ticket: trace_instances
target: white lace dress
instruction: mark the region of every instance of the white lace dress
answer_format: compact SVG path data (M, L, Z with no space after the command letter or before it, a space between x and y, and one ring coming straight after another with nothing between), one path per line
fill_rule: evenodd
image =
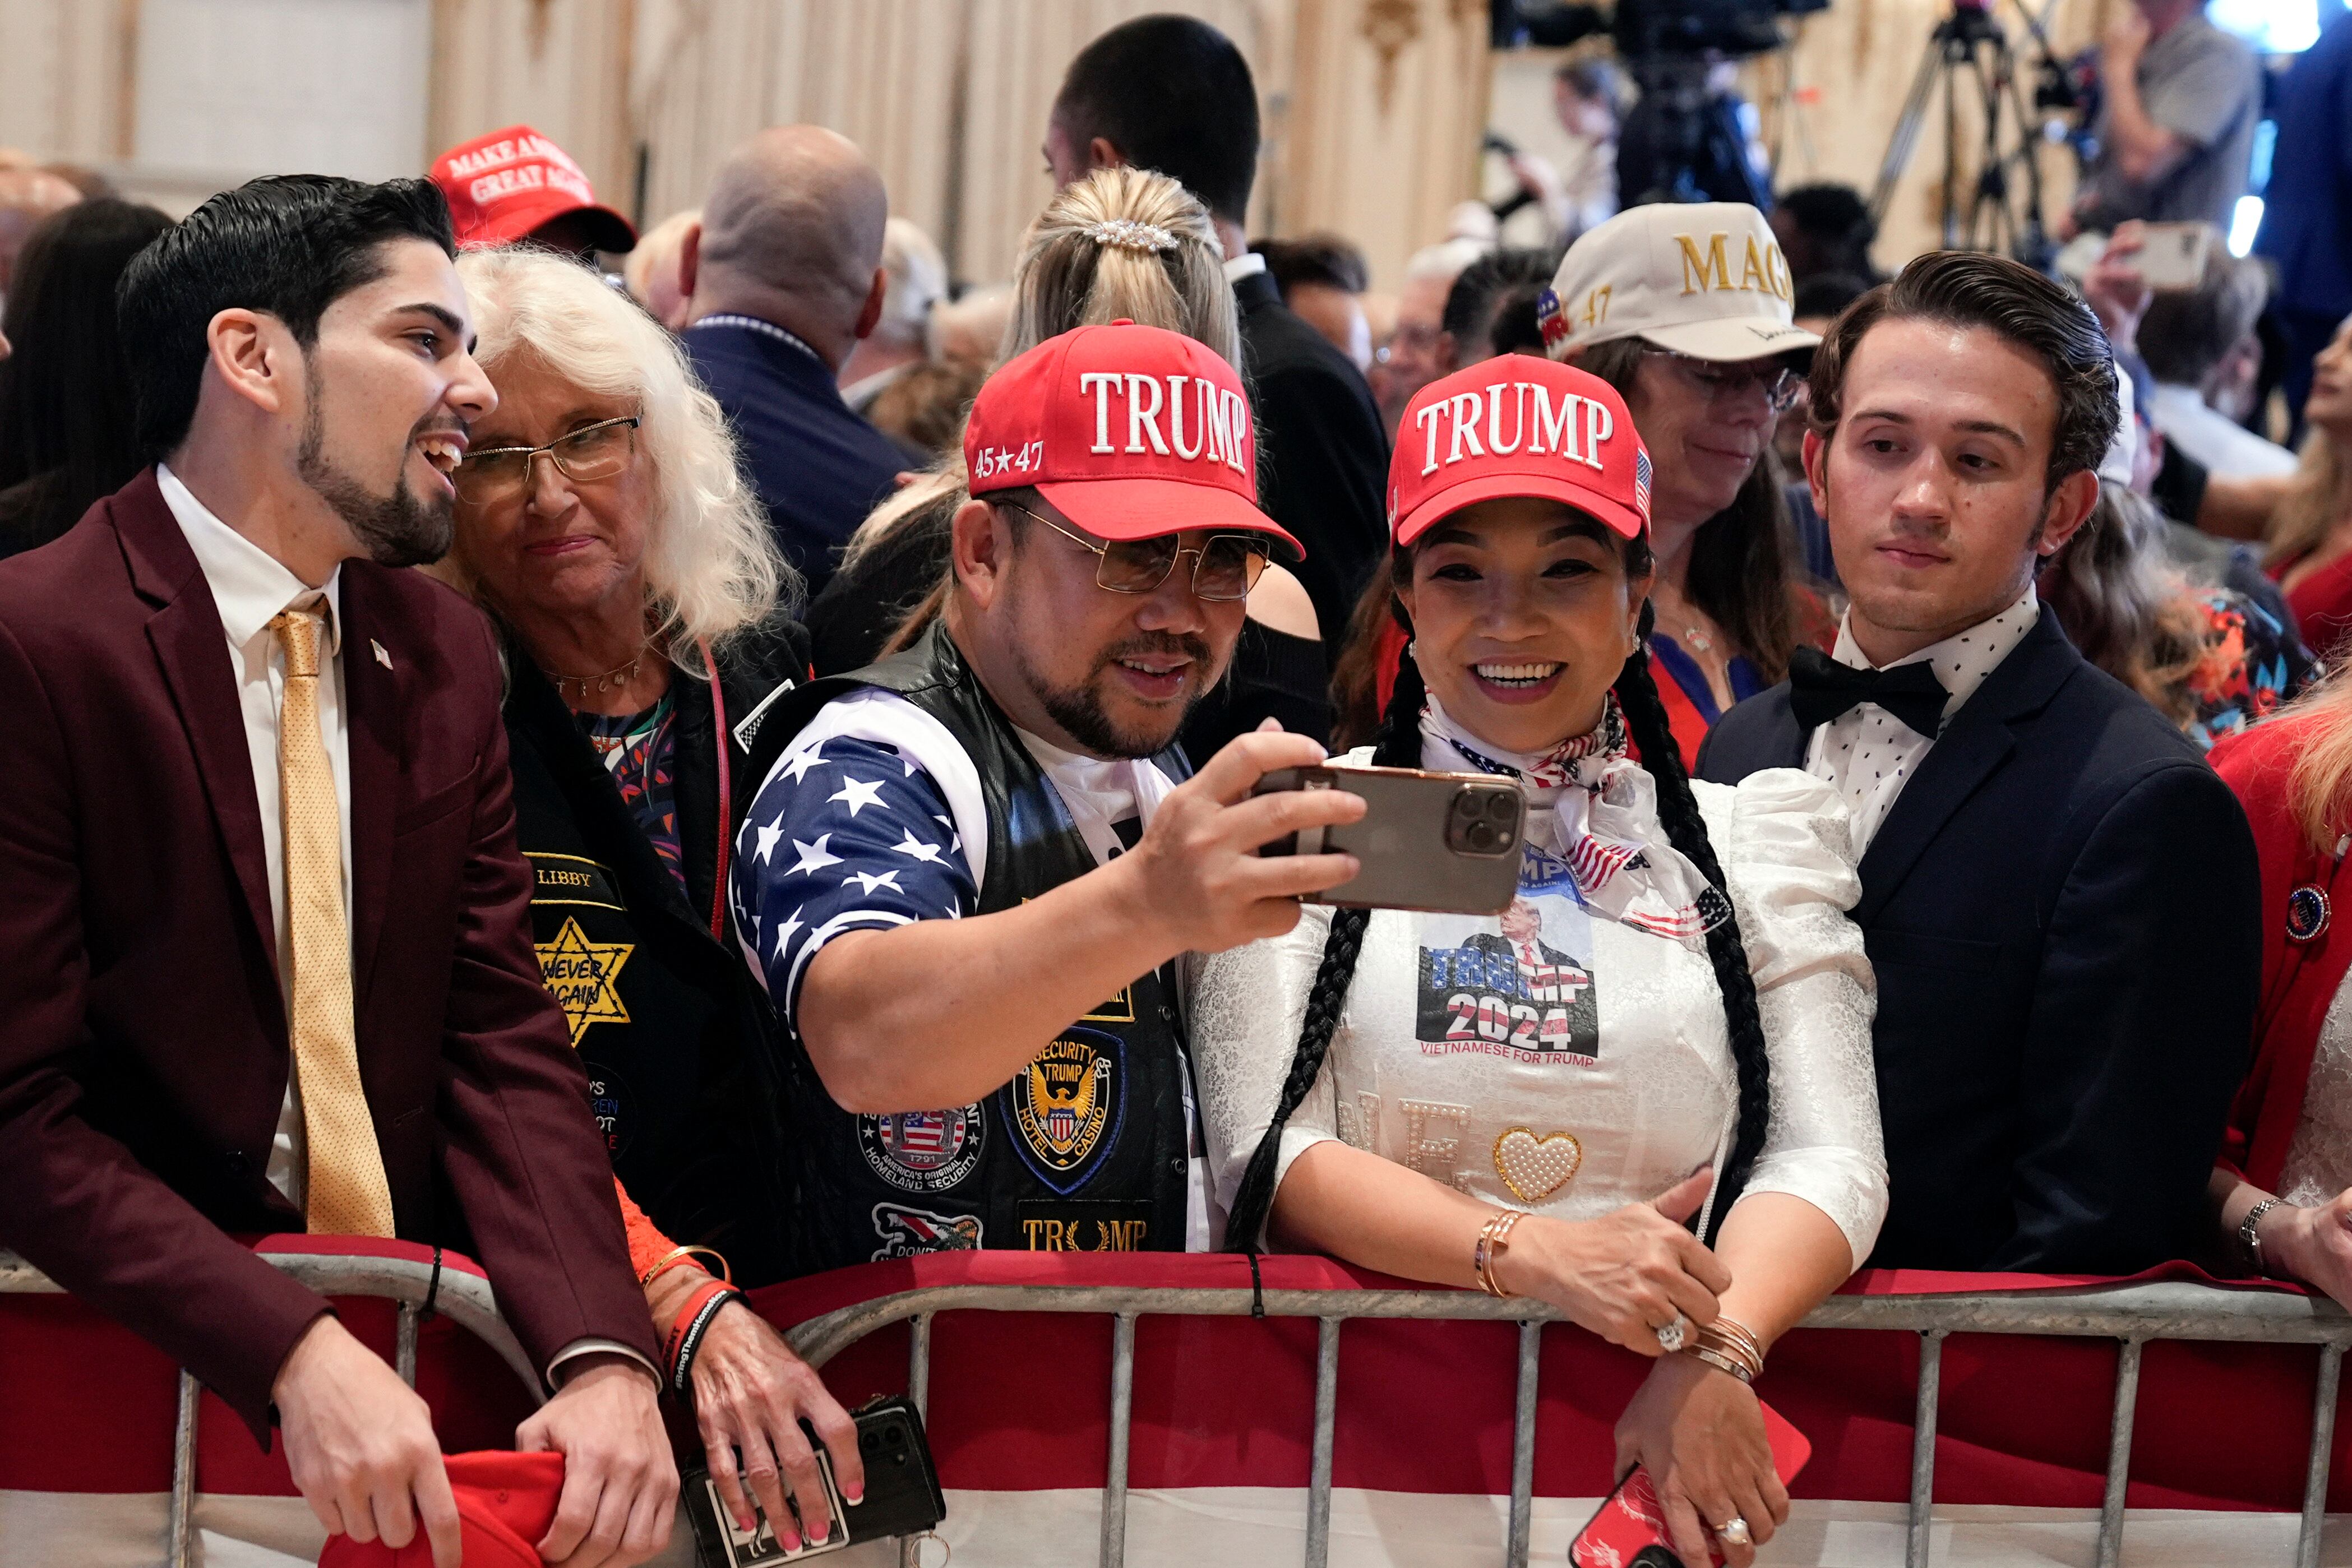
M1493 1203L1580 1220L1654 1196L1728 1153L1738 1097L1724 1010L1703 935L1653 936L1622 896L1563 875L1576 854L1576 817L1532 806L1519 900L1507 915L1479 917L1374 911L1333 1042L1314 1087L1282 1134L1277 1178L1313 1143L1336 1137ZM1875 987L1859 931L1845 915L1861 894L1847 810L1830 785L1793 769L1772 769L1734 787L1694 785L1755 975L1771 1075L1769 1129L1745 1193L1786 1192L1813 1204L1843 1229L1857 1265L1871 1251L1888 1195L1871 1043ZM1192 1026L1210 1164L1221 1210L1227 1208L1276 1105L1325 943L1331 912L1310 906L1293 933L1206 958L1194 988ZM1622 758L1593 798L1612 801L1617 841L1646 841L1633 868L1669 858L1647 775ZM1460 770L1464 758L1430 738L1424 766ZM1576 790L1564 791L1528 790L1538 805Z

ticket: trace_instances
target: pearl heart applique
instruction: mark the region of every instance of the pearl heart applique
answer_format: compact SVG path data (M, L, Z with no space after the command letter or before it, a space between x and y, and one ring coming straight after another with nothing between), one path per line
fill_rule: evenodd
M1565 1186L1578 1172L1584 1155L1580 1140L1569 1133L1556 1132L1539 1136L1524 1126L1509 1128L1496 1139L1494 1150L1494 1166L1506 1186L1523 1202L1536 1205Z

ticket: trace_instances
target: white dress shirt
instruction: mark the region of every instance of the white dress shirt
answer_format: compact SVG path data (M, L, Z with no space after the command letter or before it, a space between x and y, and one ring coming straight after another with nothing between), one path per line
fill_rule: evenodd
M158 464L158 486L198 561L225 631L248 745L264 842L281 983L290 1018L292 953L286 899L279 762L279 719L283 700L286 663L271 621L290 607L323 612L325 622L317 705L322 737L336 790L341 837L342 895L348 930L352 894L351 778L341 658L340 565L320 588L312 590L278 560L230 528L194 496L167 465ZM289 1070L287 1092L265 1169L267 1179L299 1209L305 1207L305 1134L298 1082Z
M1245 251L1241 256L1226 258L1223 264L1223 274L1229 284L1236 284L1245 278L1265 272L1267 268L1265 255L1253 251Z
M1836 786L1851 810L1857 853L1866 850L1906 785L1935 742L1875 704L1863 703L1817 729L1809 745L1804 770ZM2030 583L2021 600L1989 620L1882 668L1927 661L1948 695L1939 733L2035 624L2040 613L2037 595ZM1852 636L1849 614L1840 630L1832 657L1853 668L1873 668Z

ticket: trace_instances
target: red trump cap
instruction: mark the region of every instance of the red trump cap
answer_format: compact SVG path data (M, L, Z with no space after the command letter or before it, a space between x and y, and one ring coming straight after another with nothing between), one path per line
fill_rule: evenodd
M1387 514L1394 544L1405 547L1444 516L1479 501L1513 497L1553 498L1587 513L1628 539L1649 528L1652 466L1623 402L1613 387L1587 372L1526 354L1490 358L1425 386L1412 397L1402 420L1391 465Z
M1270 535L1303 557L1303 548L1256 506L1255 432L1249 403L1234 367L1208 347L1181 333L1124 321L1078 328L1049 340L996 369L980 390L967 424L963 446L974 497L1031 486L1072 521L1102 539L1143 539L1187 530L1249 531Z
M554 1452L482 1451L446 1456L445 1462L460 1518L465 1568L543 1568L536 1546L554 1521L563 1483L564 1457ZM408 1545L394 1550L378 1541L361 1544L343 1533L330 1537L318 1568L432 1568L431 1546L421 1526Z
M555 219L573 214L583 237L601 251L616 252L633 249L638 238L632 225L617 212L598 204L587 176L568 154L529 125L520 123L457 145L435 161L430 176L450 204L457 244L462 247L495 246L523 239Z

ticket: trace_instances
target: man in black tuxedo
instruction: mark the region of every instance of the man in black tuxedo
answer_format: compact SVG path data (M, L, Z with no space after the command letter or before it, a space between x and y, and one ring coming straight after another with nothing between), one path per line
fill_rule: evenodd
M1050 116L1044 150L1057 185L1068 185L1097 169L1129 163L1174 177L1204 204L1216 224L1234 291L1261 451L1261 501L1265 512L1304 545L1307 559L1293 568L1314 603L1326 655L1337 659L1355 605L1388 546L1384 498L1390 445L1368 383L1353 363L1285 304L1262 256L1250 251L1243 230L1259 147L1259 111L1248 66L1232 41L1213 26L1194 18L1160 14L1128 22L1099 36L1073 59Z
M1837 784L1853 808L1864 894L1855 909L1879 982L1875 1052L1894 1201L1871 1264L1969 1270L2131 1273L2188 1249L2227 1109L2246 1065L2261 960L2256 851L2239 804L2186 739L2143 699L2086 662L2033 596L2034 572L2080 529L2097 499L2096 465L2116 425L2115 374L2105 336L2085 307L2039 274L1996 256L1946 252L1921 258L1839 317L1816 357L1805 467L1852 601L1832 658L1801 651L1787 683L1736 706L1707 737L1698 772L1726 783L1769 767L1798 767Z

